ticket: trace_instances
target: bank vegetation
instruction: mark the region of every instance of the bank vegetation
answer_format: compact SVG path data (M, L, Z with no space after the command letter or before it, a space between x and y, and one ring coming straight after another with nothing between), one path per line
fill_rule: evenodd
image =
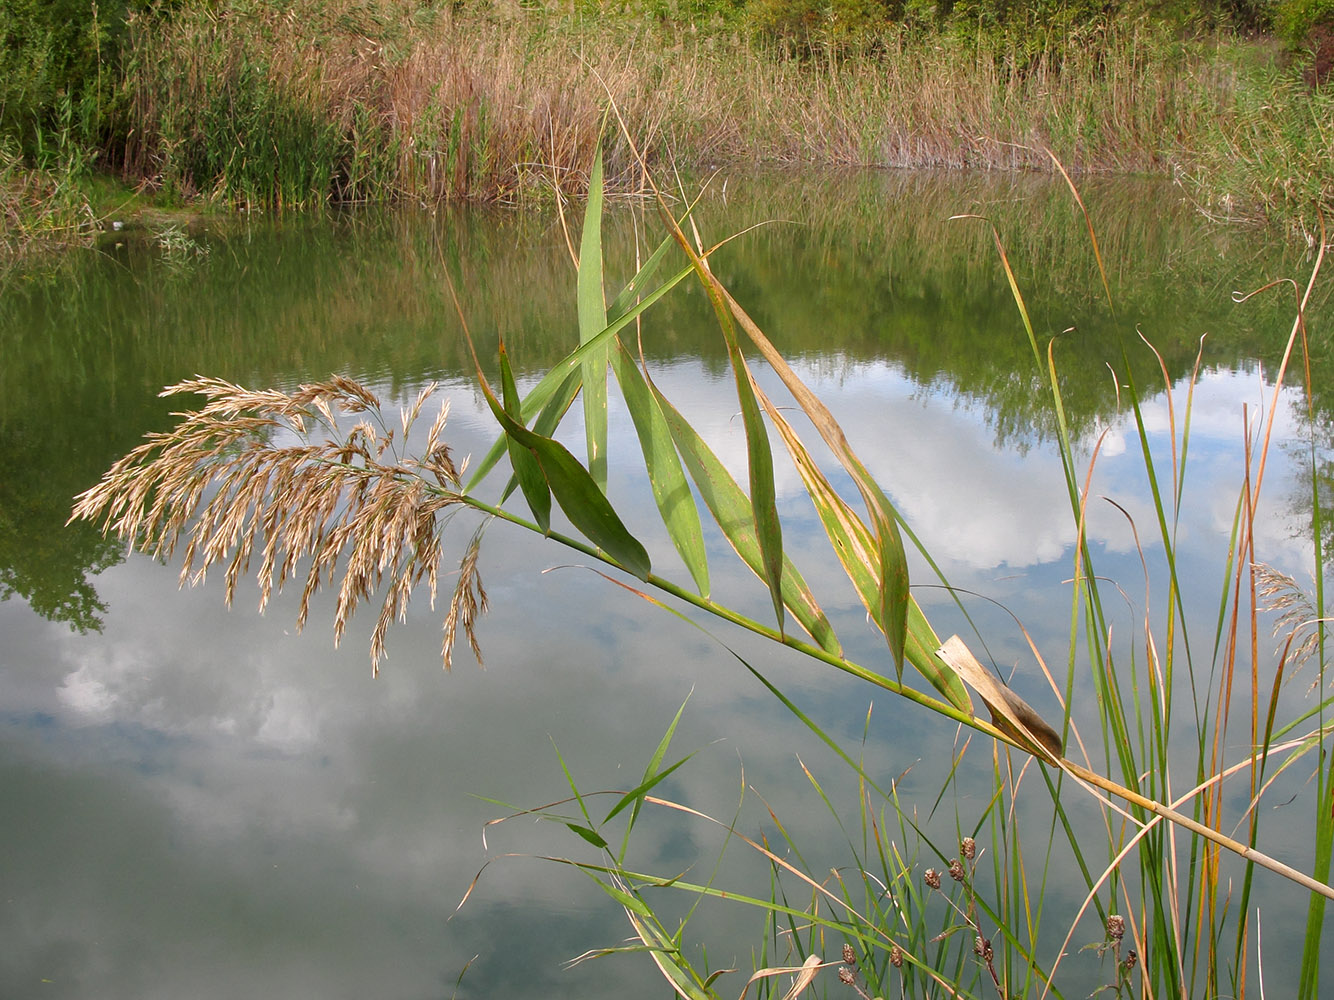
M1322 85L1334 42L1334 4L1324 0L1215 0L1211 3L1056 3L1045 0L630 0L620 3L482 0L116 0L90 5L68 0L16 0L0 8L0 201L4 249L91 233L119 200L93 179L108 176L157 199L268 209L366 201L519 200L581 191L610 99L651 164L697 172L725 162L791 162L867 166L1051 170L1054 156L1072 170L1170 174L1208 212L1309 225L1334 192L1334 86ZM608 133L607 176L622 189L638 184L627 144Z

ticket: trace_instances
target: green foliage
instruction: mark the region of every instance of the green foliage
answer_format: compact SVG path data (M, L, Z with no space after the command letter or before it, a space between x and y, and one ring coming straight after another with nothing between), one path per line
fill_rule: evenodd
M1174 30L1257 30L1269 25L1273 0L1212 0L1202 3L1179 0L750 0L747 10L749 25L763 36L785 40L788 44L852 41L893 26L928 32L943 30L969 38L1002 38L1044 45L1055 39L1060 45L1100 28L1123 28L1141 20ZM1320 4L1325 0L1285 0L1293 4Z
M1273 24L1280 37L1292 46L1302 46L1312 29L1322 25L1334 26L1334 0L1277 0L1273 14Z
M687 0L532 5L520 14L503 5L376 0L184 0L14 1L0 7L0 129L27 164L82 185L93 163L170 194L248 204L296 205L389 198L510 200L549 184L580 189L597 127L589 100L601 88L591 71L571 74L571 50L599 69L637 53L612 80L637 142L681 164L766 159L845 163L1050 168L1040 148L1053 148L1070 167L1176 173L1191 180L1201 202L1233 212L1303 218L1330 204L1334 168L1327 137L1328 101L1300 82L1300 68L1274 64L1275 46L1228 35L1273 24L1294 46L1311 45L1310 28L1334 11L1334 0ZM610 146L608 176L627 178L633 165L625 147Z
M301 95L288 92L268 76L263 66L243 63L231 77L218 80L170 119L170 129L162 138L174 157L166 175L185 190L221 195L225 200L265 205L299 205L323 201L328 195L341 141L337 126Z
M70 127L71 121L62 106L76 108L73 121L79 141L91 145L100 141L123 70L122 61L132 22L166 18L182 0L8 0L0 5L0 135L17 137L28 155L46 131Z
M35 169L26 165L14 137L0 136L0 260L39 247L54 247L83 242L92 231L92 212L84 187L92 155L82 146L68 139L68 131L61 130L49 147L46 142L38 143L37 154L45 169Z
M0 134L22 138L24 146L30 149L40 131L52 125L58 99L78 96L91 85L95 87L104 49L111 41L108 23L94 13L96 6L77 0L10 0L0 8Z

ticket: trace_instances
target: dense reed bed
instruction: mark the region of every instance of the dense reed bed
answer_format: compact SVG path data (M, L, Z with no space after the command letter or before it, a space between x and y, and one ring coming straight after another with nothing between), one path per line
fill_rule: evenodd
M611 99L649 163L697 171L722 162L1051 170L1050 150L1072 170L1174 174L1201 206L1220 215L1310 220L1330 192L1331 90L1314 90L1302 80L1302 63L1275 41L1191 32L1147 16L1125 16L1035 33L933 31L886 23L846 35L811 33L801 42L710 20L655 16L647 9L569 12L528 5L453 6L386 0L229 0L128 13L113 57L100 47L81 96L33 112L36 131L20 127L25 167L60 177L94 162L159 195L265 209L378 200L522 200L580 190ZM639 182L625 143L613 138L605 153L611 187L633 191ZM32 201L12 182L2 186L7 217L32 217ZM10 222L11 244L43 224Z
M307 0L298 5L232 4L219 11L188 8L166 22L146 22L133 38L129 90L133 137L123 163L129 173L191 193L266 205L387 197L513 199L547 187L580 190L609 98L651 164L669 161L696 168L722 161L765 161L880 166L1051 169L1048 147L1074 170L1187 173L1208 202L1233 206L1307 199L1319 191L1319 148L1304 149L1300 115L1319 117L1328 100L1299 92L1299 77L1278 66L1278 49L1209 40L1182 42L1148 22L1110 26L1033 51L1016 41L890 33L848 48L817 47L799 57L747 37L607 14L587 24L525 9L485 17L387 4L357 7ZM1284 157L1292 180L1278 191L1239 187L1247 156L1272 181L1275 156ZM633 186L632 163L615 141L606 153L612 181Z
M0 139L0 260L23 251L47 247L60 247L86 240L97 229L97 220L84 187L89 166L86 151L66 149L51 160L49 169L35 170L27 166L13 144Z

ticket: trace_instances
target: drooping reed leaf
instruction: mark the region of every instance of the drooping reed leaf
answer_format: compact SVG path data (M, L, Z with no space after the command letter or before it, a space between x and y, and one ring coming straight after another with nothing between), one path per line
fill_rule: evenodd
M783 585L784 569L781 524L777 511L773 463L768 434L755 393L755 384L741 348L734 324L725 301L726 291L711 271L705 257L693 247L678 223L669 215L660 199L661 213L678 244L689 258L713 307L723 335L732 369L746 437L751 509L760 556L760 566L757 571L769 590L780 632L785 630Z
M719 285L720 295L725 298L729 311L777 374L858 487L870 516L879 557L878 601L884 632L900 678L907 644L910 593L906 557L894 509L878 484L852 449L839 425L823 402L809 389L736 300Z
M515 475L521 487L535 521L544 534L550 531L551 494L542 470L534 453L510 435L504 438ZM521 402L505 348L502 342L499 350L504 408L507 414L518 423L522 425Z
M685 465L710 513L737 554L756 575L764 579L762 556L749 501L740 487L694 429L660 392L652 381L646 382L657 400ZM822 649L841 657L842 649L827 618L795 566L784 556L781 589L783 602L801 626Z
M911 595L904 603L906 618L902 625L886 620L883 574L881 568L884 557L875 536L834 489L791 426L764 393L758 397L785 444L838 558L874 623L887 635L896 628L903 628L904 656L923 676L955 706L966 712L972 712L971 700L957 676L944 668L934 652L939 643Z
M746 437L750 502L761 558L762 578L769 589L780 631L784 629L783 569L784 565L781 526L777 510L773 460L768 434L757 400L752 376L733 330L725 323L724 328L729 356L733 369Z
M618 339L611 352L611 363L639 438L653 495L674 546L689 570L701 596L709 596L709 577L706 553L699 513L673 442L671 432L655 398L629 351Z
M646 580L652 568L646 550L630 533L589 473L565 447L555 440L532 432L508 415L479 371L479 383L489 407L506 434L535 455L555 499L575 527L617 564L641 580Z

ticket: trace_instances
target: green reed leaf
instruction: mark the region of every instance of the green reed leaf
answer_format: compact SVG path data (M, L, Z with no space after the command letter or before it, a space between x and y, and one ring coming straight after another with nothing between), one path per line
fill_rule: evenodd
M729 353L732 357L746 435L751 503L762 559L763 577L769 588L780 632L784 630L784 603L782 595L783 560L781 525L777 510L773 463L768 433L755 398L752 378L734 336L729 341Z
M684 463L710 513L737 554L756 575L764 579L763 559L749 499L716 456L694 429L660 392L649 379L648 384L662 411ZM783 556L781 590L783 603L801 626L821 648L837 656L842 656L842 650L831 625L809 588L791 560Z
M756 396L753 378L740 347L734 326L723 304L718 283L701 262L697 269L704 280L719 317L732 367L746 436L751 507L761 556L761 576L769 589L780 631L784 630L785 619L782 590L783 562L781 525L777 511L773 462L768 433Z
M719 285L718 292L726 301L731 313L796 400L828 446L854 481L865 502L872 522L879 559L878 620L886 637L900 677L907 647L910 593L906 558L893 506L852 449L839 425L825 404L800 379L760 329L730 294ZM965 695L960 686L957 693Z
M876 535L879 552L881 609L884 632L901 679L907 638L907 626L910 586L906 555L896 519L885 498L881 493L872 515L877 530Z
M583 361L594 352L606 347L608 341L647 310L693 271L693 265L688 265L675 273L623 314L612 316L603 330L552 367L529 392L523 401L522 418L528 420L541 413L545 414L554 399L565 399L564 405L554 406L552 411L559 417L572 401L581 383ZM476 466L467 486L468 491L472 491L494 467L506 448L503 436L498 438ZM543 432L550 434L554 427Z
M558 442L529 430L506 412L479 371L479 383L490 409L506 434L535 455L551 491L562 510L577 529L615 563L641 580L646 580L652 568L646 550L630 533L590 474L566 448Z
M940 692L956 707L971 712L971 701L965 689L953 672L945 669L934 654L939 642L915 601L906 592L906 571L901 582L905 592L888 595L884 572L885 554L879 540L834 489L791 426L765 394L761 393L760 399L781 437L814 505L834 551L876 626L887 636L894 634L902 635L903 648L898 657L906 659ZM903 608L904 621L887 618L886 604Z
M674 546L689 570L701 596L708 597L710 587L706 552L699 513L674 445L671 432L657 402L629 351L618 340L611 354L612 366L639 438L655 500Z
M626 808L633 805L637 807L648 792L695 755L690 754L661 771L653 774L633 789L621 796L603 820L604 823L608 822Z
M588 197L581 239L577 280L577 310L581 345L589 343L608 325L604 292L601 230L603 203L603 163L600 145L595 154L590 177ZM605 494L607 482L607 370L610 343L589 352L582 363L585 428L589 473Z
M570 822L564 824L568 829L592 845L600 849L606 849L609 845L594 829Z
M506 436L505 440L514 472L537 524L545 535L550 532L551 494L545 477L535 454L512 437ZM503 342L499 349L504 410L520 424L521 401Z

